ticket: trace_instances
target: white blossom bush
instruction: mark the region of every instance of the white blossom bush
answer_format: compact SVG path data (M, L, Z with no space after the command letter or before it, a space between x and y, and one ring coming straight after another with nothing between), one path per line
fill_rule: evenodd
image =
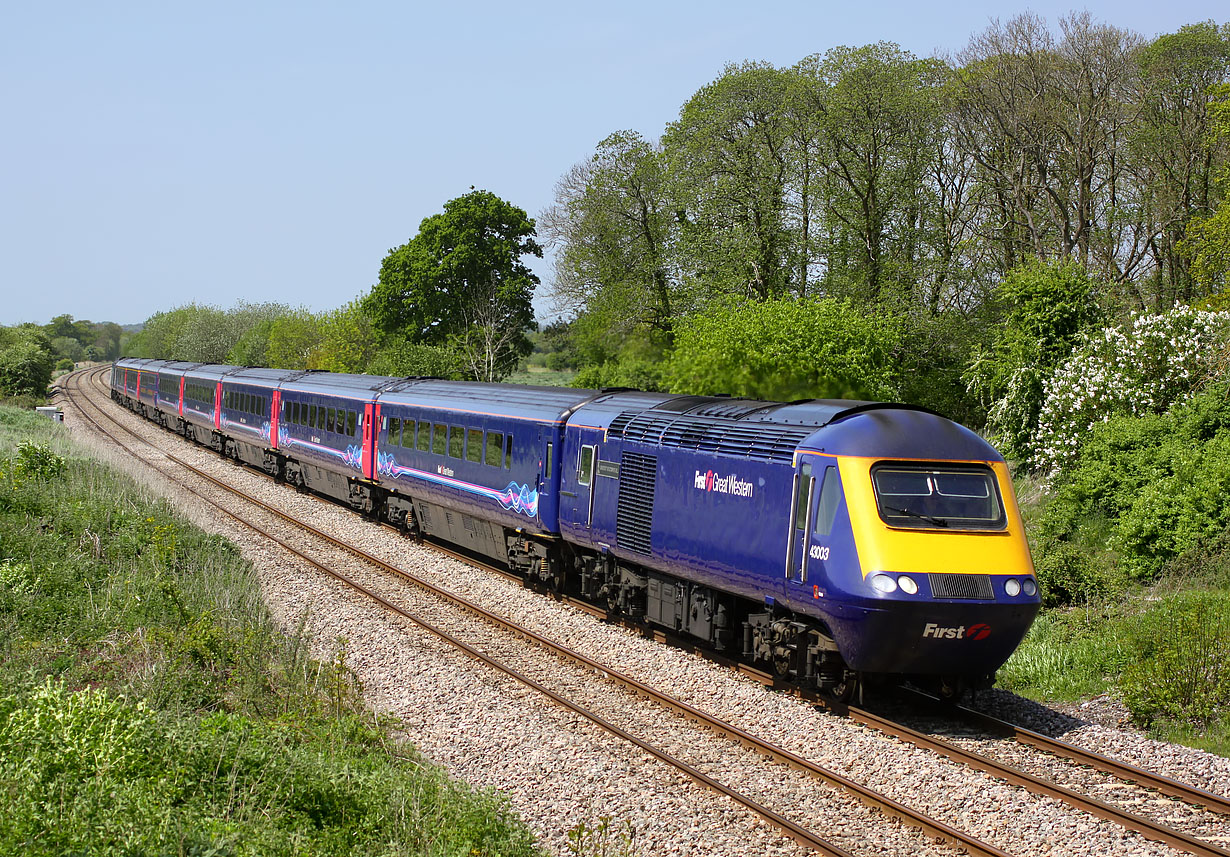
M1043 403L1031 451L1034 465L1053 476L1074 460L1085 437L1096 424L1118 414L1163 413L1176 403L1187 400L1203 383L1225 371L1225 355L1230 332L1230 311L1211 312L1178 305L1168 313L1136 316L1127 323L1082 336L1072 354L1044 384Z

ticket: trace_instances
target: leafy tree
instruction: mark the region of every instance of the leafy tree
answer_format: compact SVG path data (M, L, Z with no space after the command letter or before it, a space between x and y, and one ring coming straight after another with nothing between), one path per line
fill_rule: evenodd
M786 226L786 194L791 168L789 119L782 109L790 87L791 75L764 62L728 66L721 77L699 90L682 108L679 119L668 127L662 142L678 221L678 260L684 276L704 292L766 299L791 292L798 253L790 245L791 235Z
M669 270L671 225L662 150L629 130L607 136L591 159L575 166L556 185L556 201L541 217L549 245L557 249L552 294L559 310L600 315L612 339L617 340L636 327L648 327L670 342L675 316L685 308L678 283Z
M1153 262L1153 272L1131 283L1139 308L1167 309L1177 300L1188 301L1216 284L1206 276L1208 255L1197 262L1201 278L1195 281L1182 251L1190 219L1198 223L1193 243L1214 250L1228 245L1214 234L1206 242L1203 222L1213 214L1216 204L1215 178L1226 165L1230 134L1217 136L1218 107L1230 96L1230 87L1224 84L1230 72L1230 27L1218 28L1212 21L1182 27L1178 32L1161 36L1138 52L1140 113L1130 129L1128 158L1139 188L1133 196L1135 211L1152 239L1148 245Z
M672 391L699 394L728 393L744 397L788 400L803 398L843 398L895 400L900 396L901 380L897 374L895 354L901 345L903 329L899 318L866 312L847 299L778 299L757 303L721 303L687 320L680 328L670 370Z
M33 325L23 325L15 328L0 328L0 393L7 396L43 396L50 381L56 359L51 344L41 329Z
M542 251L534 236L534 222L524 211L482 189L447 202L442 213L423 219L418 234L405 244L390 251L381 264L379 281L362 301L363 310L383 334L421 344L440 345L459 335L463 338L482 312L486 323L511 334L502 347L499 363L506 366L508 355L525 356L531 347L524 332L534 326L531 298L538 279L521 260L526 255L541 257Z
M1213 213L1206 217L1196 217L1188 224L1186 237L1178 247L1191 261L1191 275L1206 294L1221 293L1224 297L1230 290L1230 192L1228 192ZM1230 84L1224 84L1216 89L1215 101L1210 106L1212 132L1220 143L1230 144ZM1230 191L1230 166L1223 166L1218 181L1224 191Z
M795 68L808 84L799 90L814 117L822 179L820 186L826 235L821 241L827 266L826 292L848 291L877 300L885 286L914 287L925 243L924 238L934 200L926 179L937 150L934 142L940 127L938 93L947 73L937 60L920 60L892 43L880 43L855 49L841 47L803 61Z
M363 310L361 301L356 299L339 308L321 315L322 339L314 359L314 368L337 372L364 372L376 355L379 336L372 321Z

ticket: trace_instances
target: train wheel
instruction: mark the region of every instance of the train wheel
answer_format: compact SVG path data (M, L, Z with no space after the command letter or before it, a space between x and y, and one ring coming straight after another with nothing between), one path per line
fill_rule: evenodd
M838 702L848 703L854 700L860 693L861 687L858 675L854 672L846 671L842 679L826 692Z

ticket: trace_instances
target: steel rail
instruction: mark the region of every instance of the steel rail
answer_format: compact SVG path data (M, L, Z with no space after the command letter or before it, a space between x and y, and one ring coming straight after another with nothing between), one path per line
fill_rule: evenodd
M479 662L502 673L679 771L699 785L733 800L776 827L796 842L831 857L854 857L849 852L668 753L654 746L562 695L394 603L342 573L313 558L257 524L238 515L151 462L142 460L149 467L161 471L184 489L241 525L255 532L319 570L361 593L387 610L409 621ZM220 488L315 535L329 543L388 570L394 567L287 515L202 471L174 455L149 445L171 461ZM134 456L138 453L110 433L81 409L82 415L103 435ZM450 596L449 601L468 610L478 609ZM117 426L147 444L128 428L113 420ZM428 588L439 595L444 592L427 584ZM410 579L414 576L402 572L399 576Z
M957 715L989 732L1044 751L1053 755L1097 770L1215 813L1230 815L1230 798L1197 787L1046 735L986 713L963 706L945 706L945 713ZM939 700L933 696L914 689L907 689L910 696L938 706Z
M424 588L562 656L577 661L648 698L772 758L853 793L865 803L944 840L975 853L1002 854L998 850L873 792L868 795L858 794L863 787L781 748L776 748L733 726L658 692L634 680L469 603L462 602L450 593L295 520L274 508L249 498L269 511L411 583ZM1230 857L1230 852L1167 826L1038 778L1005 763L966 750L867 711L801 691L806 698L869 727L1004 780L1039 795L1053 797L1148 838L1203 857ZM1109 769L1105 772L1133 780L1168 779L1150 772L1107 759L1124 774ZM505 574L498 568L433 542L432 547L463 561ZM1226 802L1218 796L1171 781L1170 789L1207 795L1210 803ZM779 684L753 669L742 670L764 684ZM165 452L171 460L195 471L190 465ZM233 490L204 473L200 475L229 490ZM1191 802L1207 806L1206 801L1191 798ZM1170 795L1187 801L1184 795Z

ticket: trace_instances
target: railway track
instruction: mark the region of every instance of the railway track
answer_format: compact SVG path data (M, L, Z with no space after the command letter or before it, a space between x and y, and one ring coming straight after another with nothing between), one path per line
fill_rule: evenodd
M442 598L496 626L626 688L761 754L857 796L859 800L968 852L978 854L1002 854L1006 853L870 790L833 771L826 770L795 753L772 744L608 667L472 604L459 602L456 596L319 530L311 530L314 537L344 550L391 575ZM1226 857L1230 852L1177 831L1021 772L857 708L847 711L854 720L1036 792L1059 799L1175 848L1201 855ZM1220 812L1230 809L1230 803L1222 798L1111 760L1092 758L1073 746L1012 727L1014 739L1037 745L1039 738L1054 744L1047 752L1061 752L1071 757L1081 756L1080 763L1113 769L1114 776L1139 782L1175 798ZM846 853L808 830L677 759L674 766L695 782L726 795L755 811L797 841L826 854ZM502 665L490 663L558 704L584 716L591 716L532 679ZM654 747L599 717L593 719L600 727L666 762ZM411 615L407 617L476 659L488 662L482 652ZM337 575L283 540L269 534L282 547L328 573ZM174 463L193 471L216 486L231 489L177 457L162 451ZM360 586L358 589L390 610L400 610L380 595ZM303 526L260 500L247 500L297 526ZM83 393L85 374L73 377L70 395ZM88 399L95 412L138 437ZM82 416L104 429L81 408ZM1001 733L1010 727L995 726ZM349 585L358 585L343 576Z

